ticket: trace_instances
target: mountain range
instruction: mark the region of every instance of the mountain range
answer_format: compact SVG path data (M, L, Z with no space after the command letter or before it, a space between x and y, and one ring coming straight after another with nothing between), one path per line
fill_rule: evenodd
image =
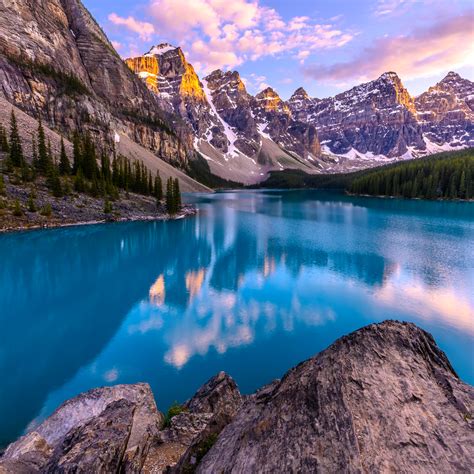
M457 149L474 145L474 84L452 71L440 82L418 97L411 97L395 72L387 72L375 80L355 87L334 97L322 99L311 98L302 87L297 89L288 101L283 101L275 90L269 87L254 96L249 94L238 72L217 70L201 79L186 59L181 48L164 43L154 47L145 55L125 60L130 69L143 79L160 100L162 107L179 115L193 129L195 149L208 160L214 174L244 182L256 181L270 169L297 168L310 172L334 172L360 169L396 159L414 158L440 151Z
M474 146L474 84L453 72L420 96L412 98L395 72L387 72L375 80L355 87L332 98L312 98L300 87L288 101L283 101L275 90L268 88L253 96L247 90L238 72L217 70L201 79L180 48L165 43L155 46L141 56L122 60L102 30L79 0L38 0L32 9L28 0L0 1L0 96L34 118L41 117L49 127L67 136L77 129L87 130L106 146L119 148L119 152L131 158L151 157L149 152L192 176L197 164L200 170L234 182L253 184L264 180L270 170L297 169L312 173L333 173L361 169L400 159L424 156L431 153ZM196 182L195 190L204 189Z

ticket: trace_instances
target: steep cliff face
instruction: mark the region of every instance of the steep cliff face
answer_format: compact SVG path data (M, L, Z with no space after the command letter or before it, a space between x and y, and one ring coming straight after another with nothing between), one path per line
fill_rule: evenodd
M240 77L239 73L235 71L231 72L224 72L220 70L216 70L202 80L205 85L208 100L212 105L216 114L220 117L225 130L227 128L229 143L232 143L234 147L245 155L252 157L256 156L260 148L260 144L261 138L257 128L257 124L251 110L252 102L252 97L247 91L245 86Z
M253 111L259 124L260 131L269 135L271 139L281 147L286 150L297 155L305 161L314 162L320 157L321 150L318 135L314 126L306 123L294 120L290 108L279 96L272 88L267 88L256 95L253 104Z
M223 127L207 100L206 94L202 84L192 65L186 59L181 49L166 43L152 47L144 56L126 59L126 63L132 71L145 81L148 86L156 95L162 108L169 110L178 115L188 124L196 139L206 140L223 153L228 153L228 145Z
M304 88L300 87L293 94L290 98L288 102L288 106L293 115L295 119L300 121L307 122L309 112L314 104L318 102L318 99L314 99L310 97Z
M430 148L442 147L446 148L474 146L474 83L461 77L456 73L450 72L443 80L416 98L417 117L424 133L425 140Z
M275 112L279 113L290 114L290 110L288 106L282 100L278 94L270 87L269 87L259 92L255 97L256 103L258 104L258 108L268 113Z
M145 55L145 56L127 59L126 63L131 70L137 74L140 78L144 80L147 85L149 89L158 94L160 91L161 87L159 87L159 68L158 59L151 55Z
M34 117L41 116L50 125L64 132L87 128L103 140L110 139L114 129L118 129L148 148L160 154L164 158L184 165L192 148L192 138L185 128L173 125L173 119L162 111L155 97L139 79L129 71L100 28L79 0L0 0L0 94L10 102Z

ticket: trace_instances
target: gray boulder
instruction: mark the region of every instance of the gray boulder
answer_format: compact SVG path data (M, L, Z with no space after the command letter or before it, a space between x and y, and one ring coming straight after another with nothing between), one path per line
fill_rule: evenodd
M201 473L342 472L474 472L474 466L474 388L460 381L443 352L438 348L430 335L412 324L388 321L368 326L339 340L323 352L289 371L283 379L248 398L233 420L222 432L196 470Z
M170 426L160 432L150 450L145 467L145 472L161 472L167 468L172 472L181 472L189 468L193 469L199 459L196 455L202 449L203 443L207 443L209 439L215 439L222 430L233 418L242 404L243 399L234 380L224 372L220 372L200 388L194 396L183 405L183 411L171 419Z
M2 468L7 472L22 472L23 468L30 472L107 472L120 467L128 472L137 472L141 469L149 450L151 442L157 435L163 422L163 416L157 410L153 395L148 384L136 384L94 389L65 402L48 418L34 430L9 446L0 461L0 473Z

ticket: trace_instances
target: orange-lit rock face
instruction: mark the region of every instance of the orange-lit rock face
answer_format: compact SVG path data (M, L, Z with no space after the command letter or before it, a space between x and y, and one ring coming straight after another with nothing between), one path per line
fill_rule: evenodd
M158 61L156 57L148 56L141 56L143 57L130 58L125 61L128 67L136 74L146 82L149 88L155 92L159 92L158 87L158 83L157 79L159 74L159 65Z
M396 102L406 107L412 114L416 114L415 102L407 90L403 85L398 77L394 83L394 87L396 95Z
M290 111L287 105L283 102L279 96L273 89L269 87L261 92L256 96L259 106L263 108L267 112L281 112L285 113L290 114Z
M205 95L203 90L200 84L199 79L192 65L186 62L185 61L184 66L185 70L183 76L182 74L180 89L180 95L185 96L192 97L204 101L205 99Z
M129 68L146 82L149 88L156 93L171 93L170 88L174 89L173 93L178 93L183 99L188 98L196 99L199 101L205 101L205 95L193 66L187 62L180 48L173 48L157 54L153 54L153 50L144 56L127 59L126 62Z

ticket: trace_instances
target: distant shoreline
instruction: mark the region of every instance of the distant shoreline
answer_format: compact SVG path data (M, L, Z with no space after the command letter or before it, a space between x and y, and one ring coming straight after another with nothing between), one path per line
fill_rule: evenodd
M379 195L363 194L351 193L346 190L345 195L352 197L365 197L369 198L390 199L397 199L407 201L412 201L417 200L415 201L432 202L445 202L456 203L454 202L474 203L474 199L445 198L441 198L431 199L419 197L408 197L388 195Z

